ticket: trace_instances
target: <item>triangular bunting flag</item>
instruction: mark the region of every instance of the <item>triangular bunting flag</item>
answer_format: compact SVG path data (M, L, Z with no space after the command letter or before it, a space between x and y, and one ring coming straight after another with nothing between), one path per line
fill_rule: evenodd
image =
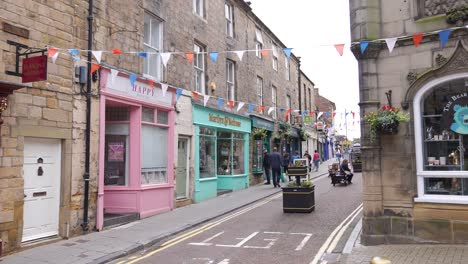
M228 102L231 112L232 110L234 105L234 101L233 100L229 100Z
M311 111L310 114L311 118L314 114L315 116L315 111Z
M239 102L237 109L237 112L241 111L239 110L246 104L244 102Z
M122 54L123 52L123 51L117 48L113 48L115 49L112 49L112 53L115 54Z
M354 120L355 117L355 112L351 112Z
M249 104L248 113L251 113L253 110L254 109L254 105L253 104Z
M362 41L360 42L361 54L365 54L364 53L369 43L369 41Z
M217 58L219 54L219 52L209 52L209 56L210 56L212 61L215 62L217 62Z
M145 52L137 52L137 56L144 57L142 58L147 58L147 53Z
M281 108L279 109L282 114L285 110L284 108L283 108Z
M131 87L133 87L135 82L137 78L137 76L133 74L131 74L130 77L130 81Z
M319 112L317 116L317 120L318 119L323 115L323 112Z
M423 33L417 33L419 34L414 34L413 37L413 41L416 48L418 47L423 38Z
M52 61L55 65L55 63L58 57L59 53L58 51L55 55L54 53L54 56L52 57Z
M160 83L163 95L164 98L166 95L166 93L168 89L168 85L164 83Z
M204 99L203 104L204 102L204 106L205 108L210 98L210 96L208 95L204 95Z
M102 51L92 51L92 53L96 60L99 64L101 63Z
M77 61L81 60L80 59L79 55L78 57L79 51L76 49L68 49L68 51L72 56L73 59Z
M269 53L269 50L262 49L261 51L260 51L263 57L267 57Z
M283 48L283 52L284 52L286 57L288 58L286 59L290 59L291 54L292 50L292 48Z
M54 64L55 63L54 56L56 60L56 56L57 58L59 51L58 53L58 49L54 48L48 48L48 57L51 58L52 58Z
M260 113L264 110L264 106L262 105L260 105L258 109L259 114Z
M224 108L223 103L224 99L222 98L218 98L218 102L219 108L223 109Z
M234 51L237 55L240 61L242 61L243 56L245 51L243 50L239 51Z
M385 39L385 41L389 50L389 53L393 53L392 52L395 46L397 40L396 36L395 38L389 38Z
M269 107L268 114L269 116L271 113L272 111L273 113L274 107Z
M114 69L111 69L111 83L113 84L115 81L115 79L118 75L119 71Z
M183 90L182 92L182 88L177 88L176 93L176 100L177 100L181 97Z
M332 117L334 118L336 114L336 112L333 112Z
M342 55L343 57L343 52L345 44L336 44L334 45L336 50L337 50L341 57Z
M445 29L447 30L443 30L438 33L440 38L441 43L441 47L444 48L446 45L448 40L451 33L451 30L449 29Z
M171 56L171 53L162 53L160 54L164 67L167 67L167 64Z
M198 92L194 91L192 92L194 100L198 100Z
M299 110L294 110L295 113L299 113L301 111Z
M328 118L328 117L330 113L329 112L325 112L325 113L324 117L327 118Z
M187 59L188 62L191 63L193 62L194 58L194 53L192 52L189 52L185 53L185 55Z
M100 65L98 64L92 63L91 70L91 74L92 74L100 68Z
M288 114L292 113L292 109L288 109L286 114Z

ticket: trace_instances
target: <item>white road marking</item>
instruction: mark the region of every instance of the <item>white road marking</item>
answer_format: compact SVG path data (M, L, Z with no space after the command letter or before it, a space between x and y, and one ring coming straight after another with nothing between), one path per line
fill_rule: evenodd
M269 234L285 234L282 232L264 232L262 233Z
M295 250L298 251L302 250L302 249L309 240L313 234L307 233L291 233L291 235L304 235L305 237L298 246Z
M348 222L338 233L330 245L327 250L327 253L332 253L333 251L336 247L339 241L343 235L346 230L356 217L362 212L363 208L361 206L361 208Z
M243 239L238 244L232 245L226 245L216 244L216 246L223 247L229 247L238 248L242 247L242 245L246 243L251 239L256 236L259 232L255 232L245 238L236 238L239 239Z
M264 249L268 249L272 247L277 240L278 239L264 239L264 241L270 241L267 246L263 247L257 246L244 246L244 248L249 248Z
M229 264L230 259L225 259L223 260L217 264Z
M223 234L226 231L222 231L207 239L202 241L203 242L197 242L189 243L189 245L205 246L209 246L213 244L211 243L206 243L209 241Z

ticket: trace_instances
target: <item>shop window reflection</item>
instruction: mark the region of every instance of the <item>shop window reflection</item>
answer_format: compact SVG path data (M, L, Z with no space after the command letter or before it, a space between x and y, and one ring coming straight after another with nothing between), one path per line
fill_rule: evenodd
M215 169L215 148L216 150L215 144L216 144L214 136L211 136L208 134L214 132L208 129L203 131L200 129L201 133L209 133L206 135L200 135L199 140L200 138L199 151L199 170L200 178L206 178L215 177L216 174Z

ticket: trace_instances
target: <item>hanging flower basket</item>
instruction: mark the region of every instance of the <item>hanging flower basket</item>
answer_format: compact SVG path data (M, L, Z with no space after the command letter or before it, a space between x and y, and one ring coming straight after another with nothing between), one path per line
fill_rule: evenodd
M393 135L398 133L398 127L401 122L408 122L409 118L408 114L400 112L400 109L384 105L381 109L376 112L371 112L365 116L363 120L370 124L370 139L373 143L376 139L378 134L388 134Z
M266 129L260 128L254 128L252 131L252 135L255 141L256 140L262 140L266 138L267 137L267 133Z

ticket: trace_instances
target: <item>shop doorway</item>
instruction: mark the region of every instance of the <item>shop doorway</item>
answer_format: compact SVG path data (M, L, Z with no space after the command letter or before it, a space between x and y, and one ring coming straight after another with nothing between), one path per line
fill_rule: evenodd
M190 152L189 143L190 142L189 138L179 137L178 142L178 161L177 165L176 186L176 199L187 199L189 190L188 191L189 183L189 161L190 159L189 154Z
M22 242L53 236L58 234L59 220L60 185L61 171L61 142L57 139L29 138L25 138L24 149L24 165L23 169L24 185L24 194L23 231Z

